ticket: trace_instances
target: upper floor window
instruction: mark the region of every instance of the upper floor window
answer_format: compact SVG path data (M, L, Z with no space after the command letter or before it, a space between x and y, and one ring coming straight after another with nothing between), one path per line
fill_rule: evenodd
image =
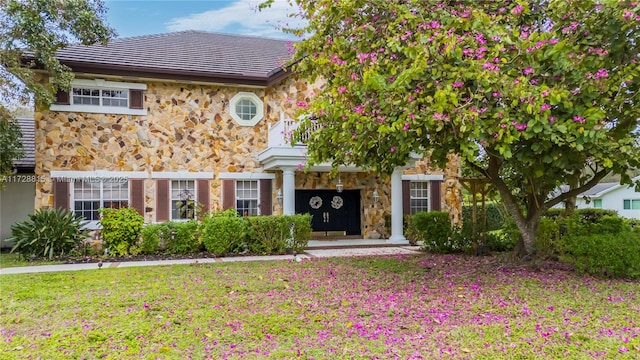
M230 113L233 119L241 126L255 126L264 116L263 102L260 99L256 94L248 92L238 92L230 101Z
M95 113L116 114L139 115L146 115L146 110L144 107L144 96L143 91L146 90L146 84L117 82L107 81L100 79L77 79L72 81L71 88L71 92L58 92L55 103L51 105L50 109L54 111L66 111Z

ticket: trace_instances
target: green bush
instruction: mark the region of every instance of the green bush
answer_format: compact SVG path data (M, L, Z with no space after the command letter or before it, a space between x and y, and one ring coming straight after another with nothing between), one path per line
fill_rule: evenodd
M102 227L101 233L105 247L110 255L135 255L139 252L138 241L144 225L144 218L133 208L122 208L118 209L104 208L99 210L101 216L100 223Z
M591 234L574 236L568 235L561 238L558 247L562 254L562 259L574 265L579 272L605 277L636 279L640 279L640 233L627 231L617 234Z
M243 217L239 217L235 209L229 209L219 213L210 214L203 219L201 235L202 241L207 251L217 255L224 255L234 253L238 253L246 251L246 244L247 226Z
M11 252L16 252L28 256L47 257L50 259L56 256L67 254L80 245L83 240L86 239L88 231L82 229L86 223L83 218L77 217L71 211L63 209L39 209L33 214L29 214L29 220L15 223L11 226L12 236L5 240L15 242Z
M290 249L295 253L300 253L307 247L311 232L311 216L307 214L303 215L280 216L267 216L247 217L248 229L247 245L250 252L256 254L283 254L285 250Z
M505 224L505 226L501 229L486 232L486 238L485 249L489 251L501 252L506 251L510 251L514 249L517 243L519 234L517 233L517 229L515 229L516 235L514 235L513 229Z
M171 232L168 238L165 237L166 241L166 252L170 254L186 254L196 252L200 250L201 246L199 233L200 225L196 220L190 220L192 221L180 222L171 222L168 224L171 230Z
M419 212L409 217L408 216L407 233L409 237L423 242L422 249L428 251L436 253L450 253L467 251L470 247L471 243L460 231L453 231L451 225L448 213L443 211L433 211L431 212Z
M486 213L486 230L491 231L500 229L504 226L505 220L505 211L502 204L494 203L488 203L485 205ZM462 209L462 216L463 224L468 224L469 228L469 233L470 235L472 220L472 205L464 205ZM483 227L482 220L482 209L481 204L478 204L477 209L477 227L478 231L481 231Z
M142 240L140 246L141 252L147 254L156 254L166 250L168 241L171 237L172 230L169 222L145 225L141 233Z
M557 246L560 238L560 226L558 222L544 217L540 222L535 240L535 246L536 256L543 258L549 258L557 256L558 252Z

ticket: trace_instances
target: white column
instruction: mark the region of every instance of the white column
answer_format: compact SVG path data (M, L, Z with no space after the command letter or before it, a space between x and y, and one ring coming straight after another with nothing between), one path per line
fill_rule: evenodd
M283 176L283 189L282 193L283 197L283 215L295 215L295 172L294 168L282 168Z
M391 235L387 242L393 244L410 244L403 234L403 205L402 182L402 176L403 168L397 167L392 174L391 179Z

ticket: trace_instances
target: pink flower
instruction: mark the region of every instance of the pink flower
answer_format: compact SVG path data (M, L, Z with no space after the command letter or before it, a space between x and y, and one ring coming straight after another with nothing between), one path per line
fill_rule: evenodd
M555 122L555 118L553 116L549 116L548 119L550 123L551 123Z
M596 78L607 78L608 76L608 71L606 69L602 68L598 70L594 76Z
M574 88L576 89L571 90L571 93L574 95L578 95L576 94L580 93L580 89L578 88Z
M629 351L628 348L627 348L623 346L624 347L620 347L618 351L622 354L623 353L627 353Z
M533 73L533 70L530 66L529 68L525 68L523 71L524 76L525 75L528 75Z
M461 82L453 82L452 85L453 88L459 88L463 86L463 83Z
M573 117L573 120L576 122L578 122L582 124L585 123L585 119L582 117L577 115Z
M545 103L542 106L541 104L540 111L545 111L551 108L551 106L549 104Z
M541 94L541 96L548 96L550 94L550 90L548 89L546 90L544 90Z
M297 103L296 101L296 106L303 108L307 109L308 105L305 101L298 101Z
M342 86L338 89L338 93L341 94L345 92L346 90L346 86Z
M391 152L395 152L395 146L392 146L390 149Z
M495 97L500 97L501 93L498 91L494 91L493 93L492 91L492 96Z
M516 129L519 131L523 131L527 129L527 124L518 124L517 126L516 124Z
M415 114L412 113L407 116L411 119L415 119Z
M300 162L297 166L297 168L299 171L302 170L303 166L302 162L301 164Z
M407 131L409 129L410 125L407 121L404 125L403 130L403 131Z
M512 14L518 14L522 12L524 8L523 7L523 6L519 4L512 10Z

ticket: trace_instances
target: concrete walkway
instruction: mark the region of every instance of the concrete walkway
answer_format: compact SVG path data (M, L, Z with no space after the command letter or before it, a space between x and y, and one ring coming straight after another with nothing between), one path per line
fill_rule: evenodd
M385 247L343 248L321 249L323 248L311 248L300 254L295 257L296 261L307 260L313 258L344 257L357 256L381 256L405 254L418 254L419 247L409 246L387 246ZM291 255L274 255L270 256L246 256L196 259L162 260L119 262L104 262L102 268L116 268L149 266L161 266L182 264L238 262L245 261L262 261L291 260L295 258ZM81 264L67 264L32 266L4 268L0 270L0 275L31 273L88 270L99 270L97 263L83 263Z

